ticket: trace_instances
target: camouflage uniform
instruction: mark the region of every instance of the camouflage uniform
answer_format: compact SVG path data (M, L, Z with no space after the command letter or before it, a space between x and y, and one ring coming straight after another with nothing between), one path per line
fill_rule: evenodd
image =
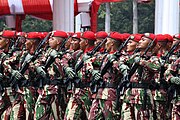
M5 118L9 118L10 114L11 106L13 104L10 104L14 101L14 97L13 96L15 93L12 89L9 84L8 77L5 77L4 73L3 69L4 71L3 65L4 59L5 61L8 57L8 54L6 54L2 51L0 52L1 58L0 56L1 60L0 59L1 63L1 72L2 76L1 81L2 82L1 85L3 85L3 89L5 90L1 91L1 93L0 98L1 96L0 103L0 111L1 119L3 120L3 119L5 120Z
M170 119L175 120L179 120L180 118L180 112L179 114L180 108L180 94L179 87L179 83L180 79L179 81L173 81L173 77L175 77L179 78L180 74L180 58L178 58L175 62L175 63L170 65L167 70L166 69L165 76L166 80L170 83L172 83L173 93L173 97L171 103L173 104L171 116L172 118Z
M16 100L14 101L12 110L11 115L11 119L19 119L21 118L29 120L33 119L34 110L35 104L35 102L37 98L37 94L36 87L37 89L36 83L36 79L35 77L36 75L34 71L34 67L33 62L30 62L29 65L28 69L24 74L24 75L26 79L22 82L26 83L20 86L20 90L16 91ZM17 50L15 54L3 63L5 67L7 71L8 69L8 72L11 72L15 65L18 64L16 69L21 69L25 62L26 61L30 58L31 55L27 52L29 51L23 51L23 52L18 54ZM26 115L22 115L22 113L24 114Z
M91 109L89 115L88 119L92 120L97 119L117 119L117 115L116 104L117 95L116 90L117 86L119 83L121 79L123 74L122 71L126 71L125 69L129 68L123 64L118 65L120 64L116 61L113 61L112 67L108 68L107 71L103 76L103 84L105 85L100 86L100 87L97 92L95 96L95 99L93 100ZM107 62L109 58L108 57L109 55L113 55L113 53L112 53L108 55L103 57L103 60L102 65L100 69L102 70ZM102 59L101 58L99 62L94 58L94 60L92 59L90 60L95 67L96 69L97 65L94 63L101 63ZM90 68L93 70L95 68ZM119 67L120 66L122 67Z
M139 67L137 69L130 79L130 86L125 92L125 93L122 106L121 115L121 116L123 120L130 119L134 120L135 119L153 119L153 110L154 106L152 93L151 92L150 87L153 81L153 74L157 73L160 67L158 60L158 58L154 56L152 56L149 60L141 59L139 63L140 66L143 66L143 68Z
M76 85L75 86L75 87L67 105L67 106L64 118L65 120L74 119L87 119L89 111L90 111L91 99L91 94L89 86L90 80L90 74L88 70L89 69L89 65L84 62L83 67L78 72L78 76L80 79L80 83ZM87 53L93 49L93 47L89 47L83 52L85 53L81 55L78 60L75 67L78 65L81 60ZM82 52L80 51L79 51L80 53Z
M61 71L62 71L62 66L61 66L59 58L56 58L54 62L50 66L47 71L48 76L47 80L44 78L38 77L41 78L43 81L43 85L40 93L39 94L38 98L35 105L35 110L34 119L38 120L49 119L53 116L54 119L58 120L62 119L62 115L61 108L59 104L58 97L58 82L60 82L63 78ZM54 49L49 48L45 55L41 57L36 61L35 62L35 66L39 66L43 64L48 58L48 57L53 50Z

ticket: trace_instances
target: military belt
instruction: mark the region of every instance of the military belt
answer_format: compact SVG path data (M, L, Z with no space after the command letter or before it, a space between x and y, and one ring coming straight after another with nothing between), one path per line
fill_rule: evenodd
M116 89L117 88L117 84L114 83L104 82L103 85L104 83L103 87L106 88L115 88Z
M151 84L145 83L139 83L131 82L131 87L134 88L149 88L149 85Z

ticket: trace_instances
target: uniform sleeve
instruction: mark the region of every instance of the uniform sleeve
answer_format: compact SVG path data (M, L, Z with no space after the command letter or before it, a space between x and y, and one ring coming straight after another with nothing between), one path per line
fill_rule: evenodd
M146 67L147 68L149 69L147 70L154 72L158 72L160 69L160 64L159 59L155 56L151 57L149 60L141 59L139 64L142 66Z
M6 74L11 73L12 69L11 65L16 62L19 62L20 58L20 56L24 53L22 52L18 52L20 53L13 54L13 56L5 60L2 65L3 65L4 69L5 67L4 72Z

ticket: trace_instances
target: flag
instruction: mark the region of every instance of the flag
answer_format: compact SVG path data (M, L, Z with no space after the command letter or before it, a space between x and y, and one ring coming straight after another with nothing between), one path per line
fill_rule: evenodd
M77 0L74 0L74 15L75 17L78 13L78 4Z

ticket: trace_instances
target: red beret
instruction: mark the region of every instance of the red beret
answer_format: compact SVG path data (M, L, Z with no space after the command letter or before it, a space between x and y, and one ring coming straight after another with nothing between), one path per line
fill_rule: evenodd
M123 38L124 40L128 39L131 34L127 33L123 33L122 36L123 34Z
M155 44L157 44L157 42L156 35L152 33L144 33L142 37L144 37L148 38L152 40L154 40Z
M95 36L94 32L90 31L86 31L81 34L81 38L83 38L94 41L96 40L95 37Z
M123 34L121 34L117 32L111 32L109 37L116 40L123 42L124 40Z
M15 38L16 36L16 32L14 31L7 30L3 31L1 36L5 38Z
M176 39L180 40L180 34L176 34L172 37L174 38L178 38Z
M143 37L150 38L148 39L154 40L156 38L155 34L151 33L144 33Z
M96 39L99 38L103 38L104 39L109 35L104 31L100 31L95 34Z
M70 38L71 37L76 33L72 32L67 32L67 34Z
M134 34L130 36L131 38L131 40L138 42L140 41L143 35L141 34Z
M26 36L26 33L24 32L16 32L16 36L26 37L24 36Z
M31 32L27 33L26 39L41 39L42 35L41 37L41 33L37 32Z
M67 38L68 36L66 32L62 31L52 31L52 37L58 37Z
M169 42L173 42L173 37L172 36L168 34L164 34L165 39L169 40L167 41Z
M71 37L74 38L80 39L81 37L81 32L78 32L76 33Z
M159 42L168 41L164 35L160 34L159 34L157 35L156 36L157 42Z

